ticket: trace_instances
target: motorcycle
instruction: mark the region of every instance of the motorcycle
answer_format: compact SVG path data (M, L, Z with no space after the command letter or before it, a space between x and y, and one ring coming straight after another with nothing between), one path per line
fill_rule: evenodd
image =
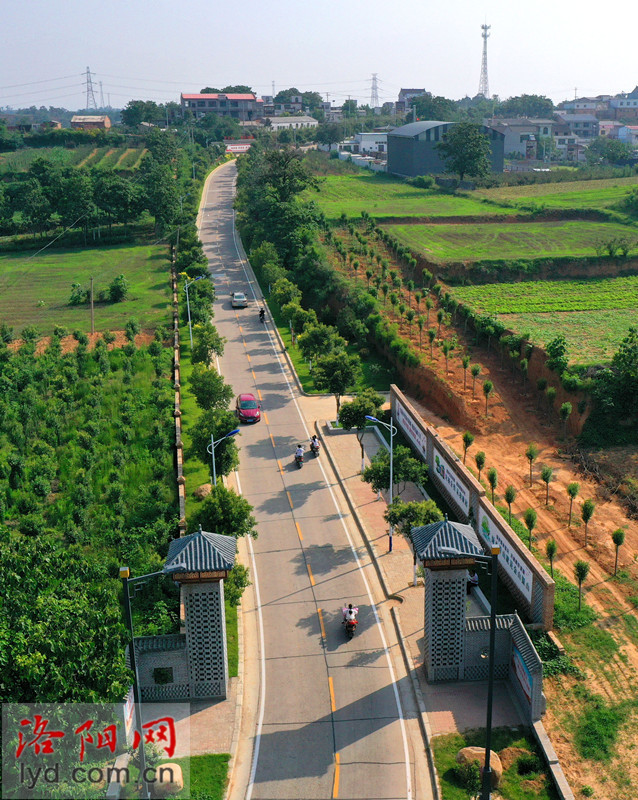
M265 321L265 311L262 307L259 312L259 318L262 323L266 322Z
M352 639L357 627L358 623L357 619L349 619L344 621L345 630L346 634L346 639L351 640Z
M299 455L295 454L295 462L298 468L301 469L303 465L304 461L304 459L303 455Z
M311 440L310 445L310 450L313 452L315 457L318 457L320 453L320 445L319 441Z

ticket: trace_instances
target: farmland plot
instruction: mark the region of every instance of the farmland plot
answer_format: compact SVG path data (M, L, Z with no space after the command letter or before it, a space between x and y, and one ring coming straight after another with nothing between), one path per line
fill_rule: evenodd
M638 176L624 178L552 183L527 186L506 186L489 189L479 189L472 193L472 197L488 199L497 202L505 202L520 206L541 204L549 209L572 208L585 209L613 207L624 198L632 187L638 185Z

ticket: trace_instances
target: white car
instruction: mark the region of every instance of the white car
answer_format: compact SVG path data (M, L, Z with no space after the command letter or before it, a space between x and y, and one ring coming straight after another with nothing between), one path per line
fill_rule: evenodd
M245 293L241 292L233 292L231 295L231 308L247 308L248 302Z

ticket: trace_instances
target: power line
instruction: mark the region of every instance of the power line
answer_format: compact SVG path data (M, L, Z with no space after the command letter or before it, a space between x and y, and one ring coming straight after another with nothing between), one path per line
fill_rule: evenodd
M26 86L35 85L43 83L54 82L60 80L64 80L76 77L80 77L79 73L74 75L62 76L58 78L47 79L45 80L35 81L19 84L4 86L0 86L0 90L15 88Z

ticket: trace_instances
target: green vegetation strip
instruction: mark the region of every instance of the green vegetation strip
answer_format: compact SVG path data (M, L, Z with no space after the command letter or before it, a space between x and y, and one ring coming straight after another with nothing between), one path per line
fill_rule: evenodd
M483 313L491 314L509 314L513 313L583 311L617 309L638 309L638 274L626 277L606 278L566 281L545 281L491 284L480 286L454 288L453 293L460 301Z
M228 768L231 754L223 753L221 754L210 754L170 759L170 764L177 764L181 767L184 780L184 790L176 795L176 797L187 797L193 800L222 800L228 779ZM159 764L169 762L164 761Z
M551 208L608 208L622 200L633 186L638 185L638 176L624 178L554 183L520 186L506 186L490 189L479 189L472 193L472 197L483 198L498 202L511 202L520 207L528 203L536 203Z
M541 757L530 733L524 729L510 728L497 728L492 731L492 750L498 754L502 754L509 766L504 772L498 795L509 800L554 800L558 797L547 767ZM433 741L434 758L441 785L442 800L466 800L470 796L459 780L456 771L456 754L463 748L469 746L485 747L485 737L482 729L456 734L450 734L436 737ZM508 758L507 748L512 748L512 756Z
M72 283L78 283L87 289L93 276L95 294L108 287L112 280L123 273L130 287L127 299L118 303L94 303L95 331L122 330L130 318L136 318L143 328L153 328L165 321L168 307L169 291L169 270L166 247L161 245L128 246L100 247L82 251L74 250L47 251L32 255L7 253L0 255L0 320L19 331L27 324L36 326L41 334L50 334L56 325L88 333L90 329L90 309L88 305L68 306Z
M638 227L615 223L576 221L548 221L544 222L448 224L424 225L389 225L386 229L414 251L422 254L432 261L478 261L491 259L594 256L599 242L617 238L626 238L638 235Z
M319 193L309 191L305 194L306 198L314 200L328 219L337 219L343 212L350 218L359 218L362 210L379 219L386 217L426 217L506 215L516 213L516 209L499 207L467 196L459 196L436 189L422 189L411 186L403 181L381 174L364 171L358 174L348 175L328 176L321 181Z

